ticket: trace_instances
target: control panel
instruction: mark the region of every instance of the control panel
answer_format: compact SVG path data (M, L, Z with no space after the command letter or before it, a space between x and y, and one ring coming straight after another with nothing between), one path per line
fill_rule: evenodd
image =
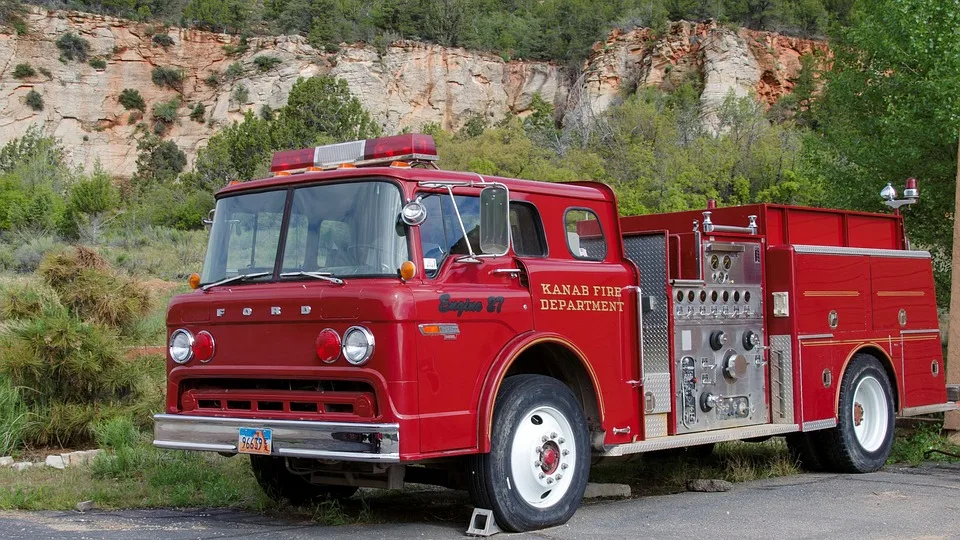
M707 242L702 245L701 258L703 280L676 281L672 283L672 295L674 331L674 363L677 431L682 433L766 423L768 419L766 400L766 366L763 330L761 244L749 242Z

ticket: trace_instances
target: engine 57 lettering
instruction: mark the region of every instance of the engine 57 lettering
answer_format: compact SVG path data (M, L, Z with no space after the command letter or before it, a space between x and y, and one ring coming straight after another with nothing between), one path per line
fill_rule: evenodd
M484 309L482 302L469 299L457 300L451 300L449 293L440 296L438 309L439 313L456 312L458 316L462 316L464 312L480 312Z

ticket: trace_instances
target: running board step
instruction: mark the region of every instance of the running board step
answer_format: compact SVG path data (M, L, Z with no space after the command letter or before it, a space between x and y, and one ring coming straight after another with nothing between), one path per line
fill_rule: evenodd
M778 435L799 431L800 427L794 424L770 424L766 425L753 426L671 436L613 446L600 455L607 457L612 457L638 453L714 443L735 440Z

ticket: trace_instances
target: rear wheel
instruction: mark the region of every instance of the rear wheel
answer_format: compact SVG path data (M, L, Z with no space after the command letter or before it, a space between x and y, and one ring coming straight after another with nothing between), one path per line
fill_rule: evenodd
M893 393L889 379L884 369L874 357L864 354L857 354L851 361L840 387L838 415L838 426L820 433L825 461L830 468L839 472L863 473L876 471L884 465L890 453L894 435L894 412Z
M521 532L562 524L570 519L579 506L588 480L590 461L589 436L582 407L570 389L555 379L539 375L516 375L504 380L495 404L490 453L477 455L472 460L469 488L476 506L492 509L499 525L507 530Z
M278 502L284 499L295 505L329 499L345 499L356 493L358 487L314 484L309 482L302 476L288 471L284 457L261 456L251 455L250 459L252 471L260 486L269 497Z

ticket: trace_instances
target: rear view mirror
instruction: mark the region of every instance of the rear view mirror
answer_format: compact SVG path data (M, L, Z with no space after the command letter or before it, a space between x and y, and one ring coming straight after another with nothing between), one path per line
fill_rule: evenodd
M211 209L208 213L207 217L201 219L202 224L208 231L213 224L215 215L215 209Z
M507 188L500 186L491 186L483 189L480 194L480 250L482 254L491 255L505 255L509 248L510 239L509 216L509 194Z

